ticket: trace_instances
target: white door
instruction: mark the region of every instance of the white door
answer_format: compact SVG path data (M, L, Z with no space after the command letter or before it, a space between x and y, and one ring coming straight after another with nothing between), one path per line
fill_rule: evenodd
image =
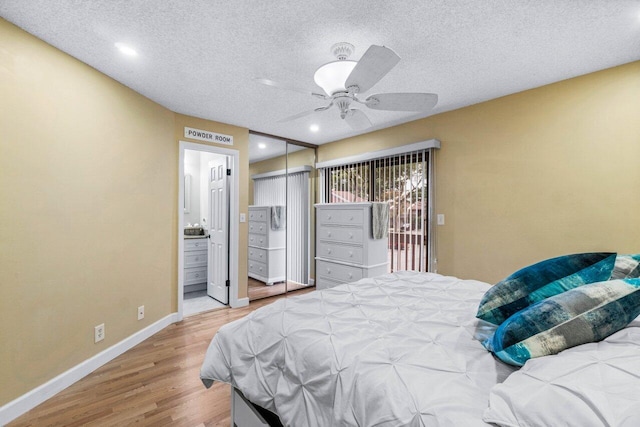
M227 162L227 156L220 156L208 163L210 172L209 177L209 209L210 213L209 230L210 241L209 252L207 291L208 295L223 303L228 304L228 215Z

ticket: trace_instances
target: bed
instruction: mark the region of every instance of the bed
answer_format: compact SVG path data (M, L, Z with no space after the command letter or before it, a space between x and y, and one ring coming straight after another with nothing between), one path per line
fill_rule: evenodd
M476 280L466 280L434 274L402 271L277 301L221 328L211 342L201 369L201 379L208 388L216 380L233 385L233 421L239 427L258 425L320 426L488 426L484 419L497 423L510 417L514 405L504 395L510 385L505 380L518 369L500 362L477 341L484 326L475 316L478 303L490 285ZM632 361L627 373L636 380L623 393L640 393L640 358L640 322L626 329L617 348L615 341L617 334L611 337L614 353L626 345ZM624 416L635 416L637 411L631 405ZM576 368L563 377L582 376ZM277 414L279 421L268 421L269 413ZM495 400L494 412L488 410L490 398ZM497 387L502 387L495 396L491 393ZM251 421L252 410L258 421Z

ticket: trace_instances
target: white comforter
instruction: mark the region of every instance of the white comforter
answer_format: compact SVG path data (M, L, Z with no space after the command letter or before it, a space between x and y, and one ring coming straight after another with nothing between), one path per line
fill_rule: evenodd
M231 383L253 402L278 414L285 426L487 426L482 420L491 387L506 378L512 369L494 359L474 337L478 321L474 318L478 302L490 285L478 281L457 279L429 273L399 272L294 297L281 299L221 328L210 344L201 371L201 377L207 386L215 380Z

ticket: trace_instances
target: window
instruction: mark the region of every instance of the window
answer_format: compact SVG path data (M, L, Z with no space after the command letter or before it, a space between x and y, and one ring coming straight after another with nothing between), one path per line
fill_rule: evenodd
M389 272L401 270L434 271L435 257L431 236L431 219L433 186L431 180L433 165L433 149L429 148L349 163L323 166L320 171L322 202L327 203L380 202L389 202L390 212L388 228L389 240L388 250Z

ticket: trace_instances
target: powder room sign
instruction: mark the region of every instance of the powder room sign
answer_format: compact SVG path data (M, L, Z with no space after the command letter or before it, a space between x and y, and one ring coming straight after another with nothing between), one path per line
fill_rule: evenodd
M193 128L188 127L184 127L184 134L185 138L187 138L227 145L233 145L233 136L222 134L212 132Z

